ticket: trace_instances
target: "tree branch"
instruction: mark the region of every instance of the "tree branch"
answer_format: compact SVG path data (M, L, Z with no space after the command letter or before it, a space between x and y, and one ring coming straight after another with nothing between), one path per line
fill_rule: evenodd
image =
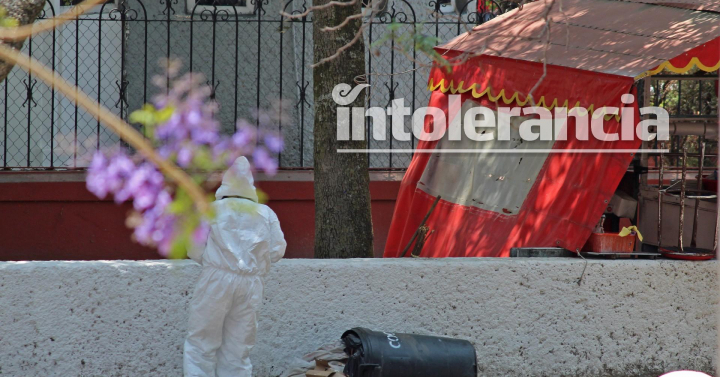
M305 11L301 13L297 14L291 14L281 11L280 14L285 17L291 19L297 19L305 17L311 12L317 10L325 9L334 6L344 7L347 6L352 6L356 4L358 0L353 0L349 2L335 1L328 2L330 3L317 6L312 6Z
M144 156L158 167L168 178L187 191L188 195L192 198L199 211L205 214L209 212L209 204L203 190L187 174L170 162L157 154L151 144L138 132L128 124L96 101L91 99L77 87L72 85L36 60L29 56L4 45L0 44L0 58L5 61L19 66L27 71L31 71L49 86L53 88L73 101L94 117L102 122L112 131L136 149Z

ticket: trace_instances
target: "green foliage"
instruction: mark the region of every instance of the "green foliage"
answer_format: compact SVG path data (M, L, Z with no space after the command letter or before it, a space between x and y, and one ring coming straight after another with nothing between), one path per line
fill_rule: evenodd
M3 27L10 28L19 26L19 21L16 19L12 17L8 16L7 11L4 7L0 6L0 27Z
M664 108L673 117L687 118L702 116L712 116L716 118L718 113L718 99L714 80L676 80L660 79L656 77L651 83L650 105ZM701 139L697 136L671 136L670 140L665 142L665 146L672 153L681 153L686 146L690 154L699 153ZM682 158L665 156L664 161L665 167L678 167L682 165ZM717 153L718 147L717 141L711 140L706 140L706 153ZM717 164L717 158L706 158L704 162L705 169L709 174ZM696 69L688 73L688 75L704 75L717 77L718 73L704 73ZM688 161L688 167L699 167L699 158L690 157ZM666 70L662 75L673 75L675 74ZM655 161L657 167L659 162Z
M395 41L394 47L403 53L410 54L413 50L430 58L430 60L439 65L450 69L450 63L433 48L440 43L441 39L431 35L426 35L421 32L424 24L420 23L412 25L412 29L409 33L403 30L408 24L393 22L388 25L387 30L390 31L370 46L371 49L376 48L375 54L378 55L377 48L390 41Z
M158 110L152 104L145 104L141 109L132 112L129 117L129 121L132 123L138 123L144 126L143 129L145 136L150 139L154 139L154 130L157 125L165 122L170 119L175 110L171 105Z
M179 215L190 212L192 212L193 206L193 202L189 195L188 195L184 189L178 188L176 191L174 200L168 207L167 211L172 214Z

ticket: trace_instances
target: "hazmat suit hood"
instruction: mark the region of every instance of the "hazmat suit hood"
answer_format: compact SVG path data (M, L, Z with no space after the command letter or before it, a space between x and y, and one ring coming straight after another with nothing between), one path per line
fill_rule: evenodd
M259 201L250 165L246 157L242 156L235 160L231 168L226 171L223 177L221 186L216 192L215 196L217 201L226 197L242 197L257 202Z

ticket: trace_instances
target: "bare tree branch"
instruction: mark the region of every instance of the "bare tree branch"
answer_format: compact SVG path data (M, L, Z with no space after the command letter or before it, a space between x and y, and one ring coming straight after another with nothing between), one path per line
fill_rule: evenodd
M350 22L355 19L361 18L366 14L362 13L358 13L350 16L344 19L343 22L338 25L331 27L325 27L321 29L323 32L336 31L347 25Z
M312 68L314 68L325 63L337 58L345 51L355 44L359 40L363 37L363 33L367 25L372 23L375 16L375 12L372 12L367 23L363 23L358 29L355 35L351 41L336 50L336 52L332 55L322 59L319 61L311 65ZM322 29L325 31L326 28Z
M305 17L311 12L318 10L325 9L334 6L344 7L348 6L352 6L356 4L358 0L353 0L349 2L335 1L329 2L329 3L317 6L312 6L308 8L308 9L301 13L295 14L290 14L283 11L280 12L281 15L289 19L297 19Z
M551 20L549 19L549 15L551 11L555 4L556 0L550 0L550 5L546 9L543 17L545 21L545 24L541 33L541 37L543 34L545 37L545 42L543 48L543 73L536 83L531 89L528 93L527 96L533 106L536 106L533 95L534 91L538 88L547 76L547 54L548 48L550 44L550 28ZM545 0L546 5L547 4L548 0Z

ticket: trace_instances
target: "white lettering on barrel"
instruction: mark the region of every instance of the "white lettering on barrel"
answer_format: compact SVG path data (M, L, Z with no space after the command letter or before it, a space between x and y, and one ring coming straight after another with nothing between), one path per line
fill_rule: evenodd
M399 340L393 333L383 332L386 336L389 342L389 344L392 348L396 348L396 349L401 347Z

